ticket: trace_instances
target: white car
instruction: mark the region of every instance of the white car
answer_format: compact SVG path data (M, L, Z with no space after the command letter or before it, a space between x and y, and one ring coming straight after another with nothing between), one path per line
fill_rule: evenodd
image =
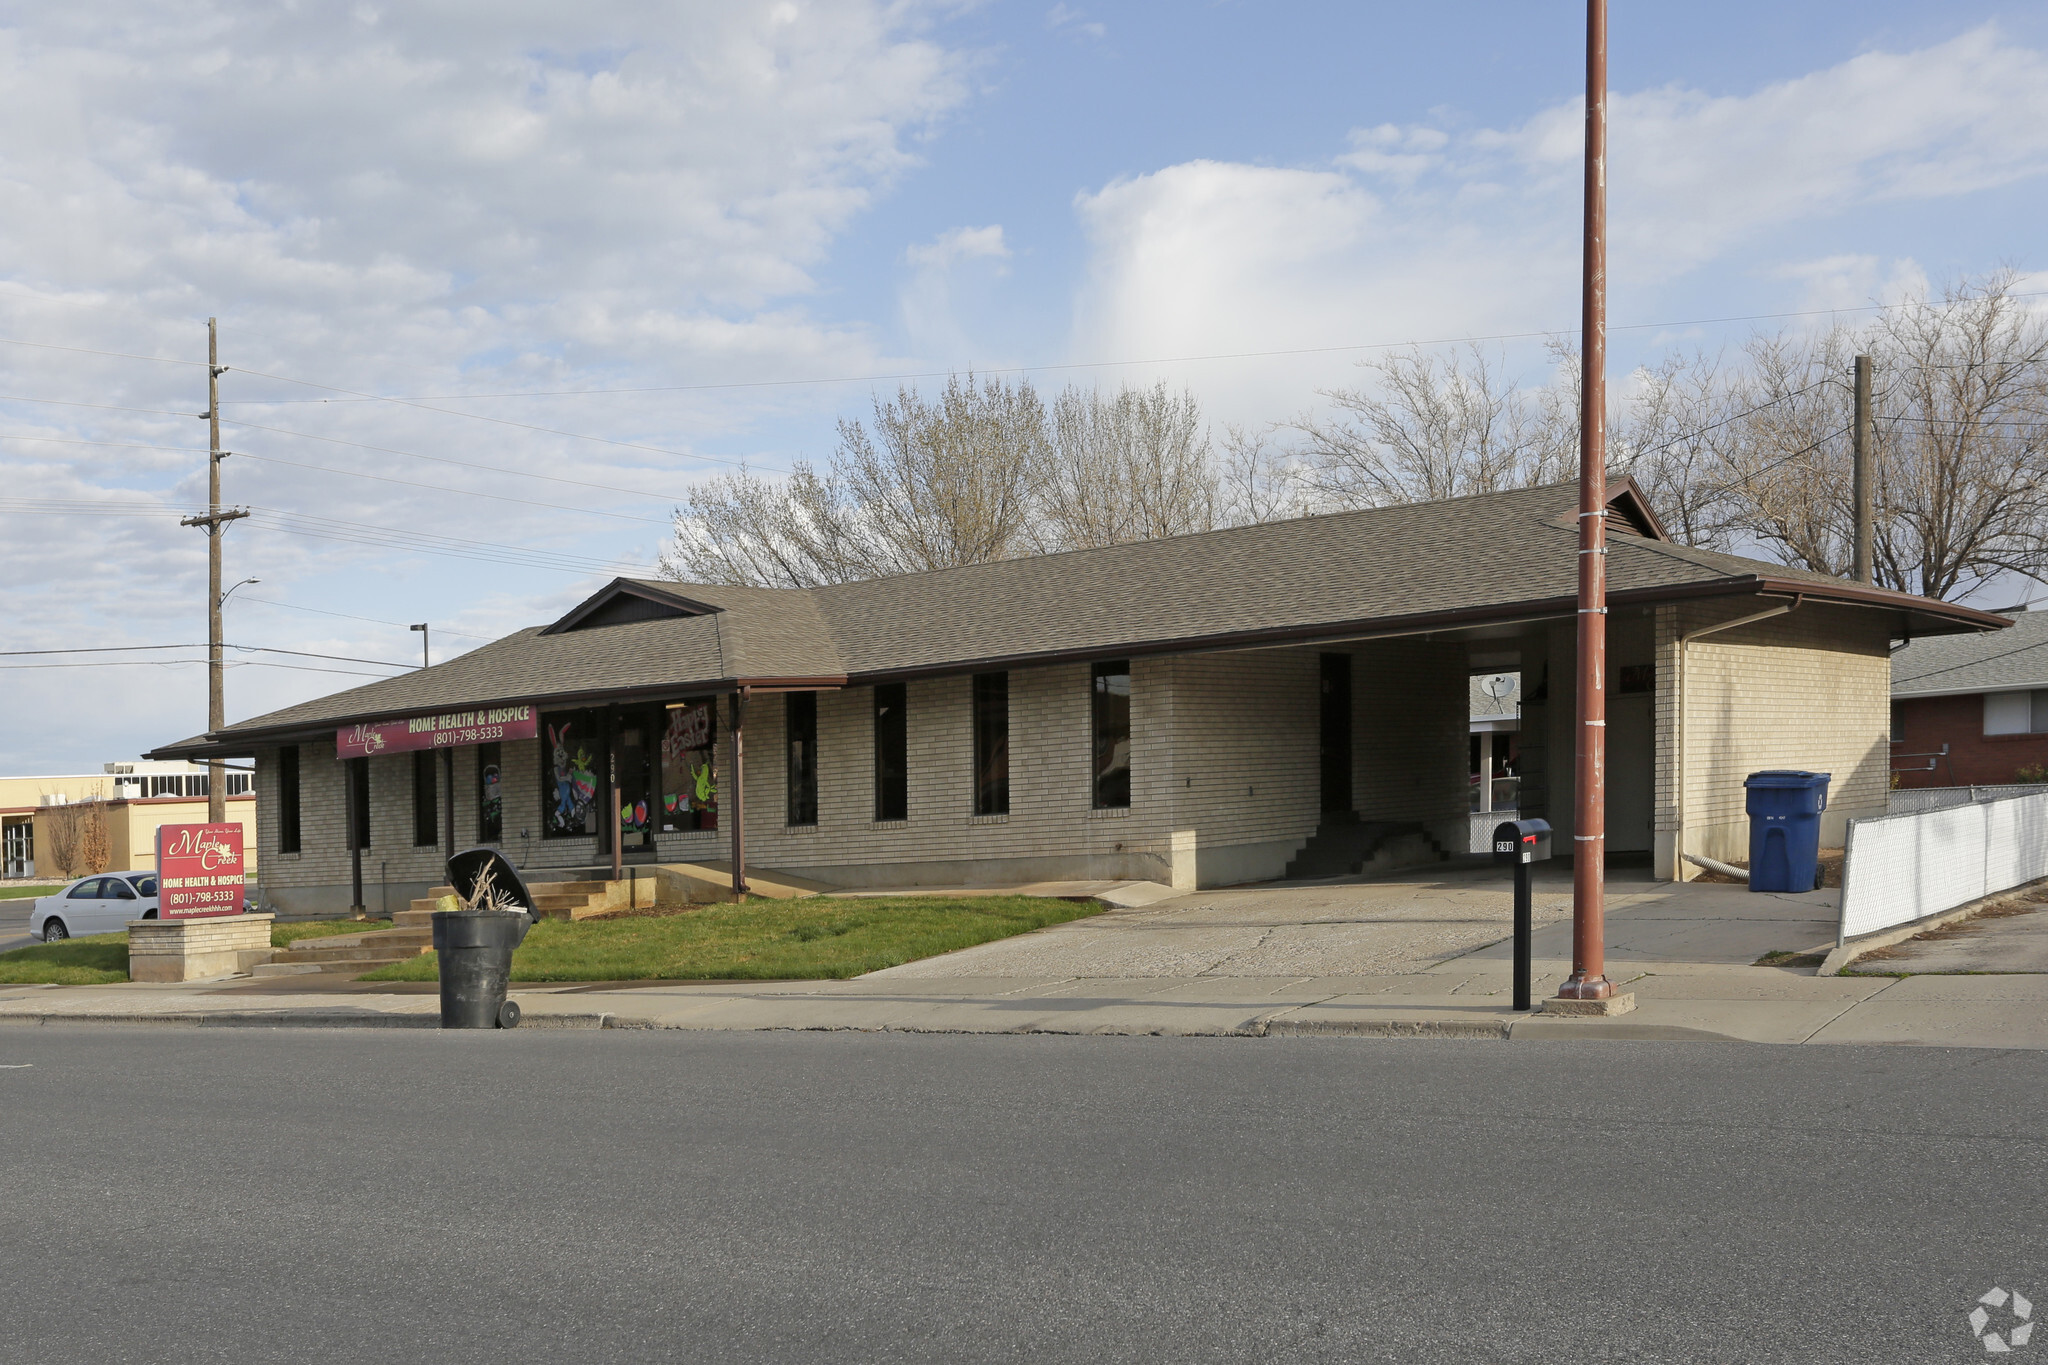
M157 875L153 870L95 874L74 881L52 895L38 898L30 917L30 934L45 942L56 942L67 938L124 931L131 920L157 918L159 904Z

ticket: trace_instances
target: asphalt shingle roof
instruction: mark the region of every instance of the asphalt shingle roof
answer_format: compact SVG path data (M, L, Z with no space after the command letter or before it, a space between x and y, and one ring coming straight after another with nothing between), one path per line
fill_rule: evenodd
M1576 488L1555 486L1347 513L803 590L647 582L652 595L690 599L717 609L705 614L558 631L530 628L433 668L359 687L228 726L223 735L277 733L503 701L563 703L604 695L685 691L751 680L855 677L1170 649L1417 618L1502 616L1518 605L1568 603L1576 591ZM1849 597L1865 590L1824 575L1619 532L1610 535L1609 591L1650 598L1689 591L1755 592L1764 578L1778 587ZM1963 609L1887 593L1884 602L1935 628L1969 629L1990 619ZM204 741L197 737L157 752L174 753Z
M1944 695L2048 686L2048 612L2015 612L2012 629L1987 635L1940 636L1915 640L1892 655L1893 696L1899 697Z

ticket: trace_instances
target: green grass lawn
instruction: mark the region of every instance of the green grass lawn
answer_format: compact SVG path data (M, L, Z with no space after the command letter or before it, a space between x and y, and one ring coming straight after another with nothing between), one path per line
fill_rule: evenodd
M292 922L273 922L271 933L272 947L285 948L302 939L327 937L344 934L375 932L393 927L388 921L378 920L359 921L350 919Z
M60 889L62 884L54 885L25 885L0 887L0 900L35 897L47 895Z
M513 960L513 981L739 980L841 979L1100 913L1100 905L1044 898L915 896L848 899L818 897L708 906L679 914L536 924ZM365 975L367 981L437 980L437 956L430 952Z
M124 982L128 980L127 936L125 932L62 940L53 944L40 944L0 953L0 984L43 984L86 985Z
M84 985L117 983L128 981L127 936L125 932L62 940L54 944L39 944L0 953L0 984L39 984ZM336 920L272 925L272 945L282 949L298 939L373 930L390 926L377 922L366 923L350 920Z

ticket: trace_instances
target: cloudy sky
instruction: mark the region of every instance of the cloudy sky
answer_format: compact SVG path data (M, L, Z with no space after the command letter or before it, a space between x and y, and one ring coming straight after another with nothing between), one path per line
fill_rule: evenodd
M227 534L227 582L256 577L227 606L230 720L338 689L418 657L413 621L431 621L436 658L552 616L614 574L650 570L676 501L695 478L740 464L769 472L830 453L834 418L862 413L876 384L963 368L1027 367L1041 385L1168 378L1192 386L1215 418L1260 424L1308 410L1378 344L1568 330L1576 321L1581 10L1569 3L1315 4L532 3L282 4L91 0L0 7L0 461L9 651L203 642L204 537L177 524L205 501L205 318L220 317L226 497L254 513ZM2048 272L2048 13L2036 3L1806 5L1731 0L1712 6L1616 5L1613 23L1612 293L1618 368L1682 347L1736 344L1760 316L1790 328L1996 265ZM204 728L204 672L187 647L89 669L20 652L0 661L0 773L83 771Z

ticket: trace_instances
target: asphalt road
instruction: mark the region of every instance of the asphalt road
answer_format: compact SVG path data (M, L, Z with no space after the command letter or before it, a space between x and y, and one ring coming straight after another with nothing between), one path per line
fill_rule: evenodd
M421 1033L20 1027L0 1031L0 1359L25 1362L314 1361L1916 1362L1984 1359L1965 1315L1993 1284L2048 1305L2048 1161L2043 1161L2044 1053L1676 1044L1004 1037L832 1034Z
M29 934L29 918L34 906L34 898L9 898L0 900L0 951L29 945L36 941Z

